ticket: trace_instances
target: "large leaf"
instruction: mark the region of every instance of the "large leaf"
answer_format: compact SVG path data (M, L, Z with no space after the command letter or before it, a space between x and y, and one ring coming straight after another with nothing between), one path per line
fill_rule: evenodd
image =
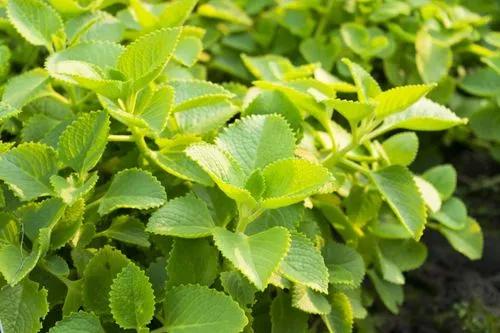
M234 266L240 271L260 290L264 290L269 282L272 274L278 269L280 263L288 251L290 246L290 236L287 230L281 227L274 227L266 231L250 236L240 233L234 233L225 229L218 227L213 232L215 244L221 252L223 256L233 263Z
M170 28L155 31L139 38L129 45L119 57L117 68L129 79L133 81L134 88L138 89L144 86L158 76L172 56L179 39L182 29L178 28Z
M7 183L12 190L21 200L26 201L42 196L51 194L50 177L57 172L57 161L55 151L51 148L43 144L35 143L24 143L4 154L0 155L0 178Z
M292 130L284 119L275 115L257 115L246 117L229 126L220 134L216 140L216 145L231 155L242 169L246 176L250 175L255 169L266 167L270 163L281 159L293 157L295 145L295 138Z
M147 231L157 234L188 238L195 238L209 236L215 226L215 224L205 203L191 193L183 197L176 198L167 202L167 204L155 212L150 219L147 227Z
M2 98L2 102L6 103L15 108L21 108L25 105L38 98L48 95L49 91L48 87L49 83L49 75L44 69L37 68L14 77L7 82Z
M98 317L91 313L80 311L79 312L75 312L64 318L56 323L55 326L50 329L49 333L67 333L71 332L76 333L106 333L102 327Z
M444 226L439 227L439 231L446 237L455 250L463 254L472 260L476 260L481 258L483 251L483 243L484 243L482 231L479 224L474 220L472 218L468 218L466 227L461 230L456 230L448 228Z
M164 189L160 182L150 173L141 169L127 169L117 173L113 179L109 188L105 195L100 199L99 208L99 214L104 215L119 208L125 208L146 209L159 207L166 201L167 197Z
M137 329L145 327L152 320L154 312L155 304L152 286L144 272L133 263L129 263L116 277L113 281L109 295L110 307L112 315L116 322L123 328Z
M27 279L15 286L5 286L0 289L0 310L1 326L5 332L14 333L37 333L42 327L41 321L49 311L47 299L47 290L43 288L39 290L39 285Z
M65 34L62 19L54 9L44 2L40 0L9 0L7 6L7 13L10 20L18 32L31 44L45 46L48 50L53 50L53 43L56 42L60 47L65 41Z
M336 292L329 296L332 308L332 311L326 315L322 315L322 318L330 333L351 333L353 329L353 309L350 300L344 293Z
M329 277L328 270L321 254L314 246L313 242L302 234L295 232L291 234L291 246L286 256L283 260L280 266L280 270L284 277L294 282L299 283L312 289L324 293L328 293L328 279Z
M186 285L175 287L167 292L164 306L165 320L164 324L168 331L172 333L217 333L221 332L230 333L234 333L241 332L248 322L244 312L232 298L218 291L197 285Z
M375 101L378 103L375 109L376 117L383 118L395 113L405 110L424 96L436 86L429 84L427 85L413 85L398 87L385 91L375 97Z
M426 216L424 202L414 181L410 171L401 166L390 166L371 173L371 178L399 220L417 241L422 235L426 221Z
M71 166L74 170L83 174L87 172L97 164L106 147L109 130L109 118L104 110L83 114L64 130L59 139L58 150L61 161L67 165Z
M360 254L352 248L346 245L338 243L329 242L323 250L323 254L324 260L329 272L329 281L334 285L343 287L354 288L360 286L365 274L365 264Z

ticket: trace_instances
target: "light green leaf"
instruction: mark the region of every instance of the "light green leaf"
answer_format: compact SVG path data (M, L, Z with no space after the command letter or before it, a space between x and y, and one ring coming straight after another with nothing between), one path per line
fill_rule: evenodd
M231 262L240 271L260 290L264 290L268 284L272 273L276 271L289 249L290 245L290 236L287 230L281 227L274 227L266 231L250 236L240 233L234 233L222 228L218 227L213 232L215 244L221 252L223 256Z
M0 156L0 179L6 182L11 190L23 201L28 201L38 197L48 195L52 193L50 182L50 177L57 172L57 160L55 151L48 146L38 143L24 143L5 153Z
M107 113L103 111L97 111L95 112L85 113L81 115L70 125L64 130L59 139L58 150L61 161L81 174L84 174L94 167L100 159L106 147L110 123Z
M115 175L107 192L100 200L98 211L100 215L105 215L119 208L149 209L161 206L165 202L167 198L165 190L159 181L149 172L141 169L134 168L121 171Z
M186 21L196 5L199 0L174 0L165 4L165 8L159 18L159 23L161 27L168 27L181 26Z
M264 211L260 216L247 226L245 230L245 234L251 235L259 232L264 231L275 226L281 226L286 228L291 231L297 229L300 223L303 218L304 212L304 206L300 203L296 203L298 204L283 207L276 209L272 209Z
M88 262L83 273L83 300L84 306L87 311L92 311L98 315L110 315L109 302L109 293L114 279L130 261L119 251L109 246L105 246L98 251Z
M460 83L460 87L467 92L479 96L497 96L500 91L500 74L497 72L489 68L482 68L465 76Z
M387 258L402 271L407 271L415 269L421 266L425 261L427 257L427 249L424 244L418 242L412 239L401 239L397 240L381 239L378 243L381 252L385 258Z
M418 150L419 146L419 142L418 138L416 134L412 132L403 132L394 135L387 139L381 144L391 164L395 164L405 166L407 166L413 162L416 157Z
M216 139L216 143L219 148L229 153L240 166L247 178L255 169L261 169L273 162L282 159L294 157L295 139L293 132L285 120L279 116L273 115L257 115L243 118L223 130Z
M299 284L294 284L292 290L292 303L293 307L297 308L304 312L314 314L328 314L331 310L331 306L326 296L303 285Z
M66 178L64 178L58 175L54 175L50 178L50 182L55 192L66 204L71 205L75 203L79 199L83 197L91 191L94 187L98 179L97 172L95 172L90 174L88 178L84 182L78 178L78 174L72 174Z
M375 110L375 113L378 118L384 118L392 114L402 111L406 109L423 97L434 88L437 86L434 84L429 84L425 85L410 85L393 88L382 92L373 99L378 103Z
M185 196L173 199L167 202L165 206L153 213L147 226L147 231L152 233L171 236L187 238L195 238L204 237L210 235L214 228L215 224L212 218L205 202L195 196L191 193Z
M129 79L133 81L133 86L136 90L146 85L158 76L172 56L177 44L182 31L182 28L170 28L168 29L161 29L140 37L130 44L126 48L119 58L117 68Z
M348 120L351 126L355 126L358 122L367 117L371 115L375 111L376 104L370 103L366 103L340 99L335 98L322 101L325 105L333 108L339 112L342 116Z
M39 68L37 68L14 77L7 82L2 98L2 102L7 104L15 108L20 109L25 105L39 98L51 94L48 88L49 84L49 76L46 70Z
M422 235L426 221L426 216L424 202L414 181L411 172L403 166L390 166L374 172L370 174L372 180L399 220L413 236L417 241Z
M329 242L323 249L323 254L324 260L329 272L329 280L331 284L343 287L348 287L355 288L361 285L365 274L365 264L360 254L352 248L346 245L338 243Z
M297 159L285 159L273 163L264 168L263 175L265 181L266 187L263 197L262 206L268 209L272 209L290 205L301 201L311 195L322 192L327 192L332 186L333 178L327 169L320 165L305 160Z
M213 83L201 80L182 80L178 79L168 81L168 85L174 89L174 112L176 112L213 102L221 101L233 97L232 93L221 86Z
M464 229L460 230L455 230L442 226L438 229L448 240L454 249L461 253L467 257L472 260L476 260L482 258L483 249L483 245L484 241L482 231L479 224L472 218L467 218L467 224Z
M174 57L176 61L187 67L190 67L194 65L202 53L203 47L202 41L198 38L194 36L182 36L179 41L174 54ZM185 35L185 33L182 34Z
M436 220L442 224L446 227L455 230L460 230L464 229L468 222L467 209L464 203L459 199L455 197L450 197L443 205L440 210L431 215L432 218Z
M172 88L167 86L163 86L153 91L145 89L142 89L143 95L139 94L139 108L137 105L134 111L136 115L146 122L150 130L154 135L159 136L167 124L168 118L172 109L174 96L174 92ZM140 97L145 97L142 101ZM151 93L146 93L147 91Z
M326 315L322 315L322 318L330 333L351 333L353 330L354 317L353 310L351 303L349 299L344 293L338 292L334 292L329 296L332 308L331 312Z
M0 123L4 120L8 119L17 115L22 111L19 109L17 109L8 104L1 101L0 102Z
M98 234L104 236L126 243L133 244L142 247L146 248L150 246L150 242L148 240L148 235L145 231L144 223L140 220L134 217L130 216L122 215L114 218L109 228L105 230Z
M443 165L436 166L426 171L422 176L426 180L432 184L438 191L443 201L444 200L449 199L455 190L457 181L457 175L455 170L452 165L447 164Z
M424 97L404 111L397 113L385 118L383 125L378 129L381 131L387 131L398 128L425 131L434 131L447 129L467 122L467 120L457 117L452 111L445 107L425 98Z
M40 0L9 0L7 4L7 12L9 19L19 33L29 42L34 45L38 45L45 46L49 51L53 49L53 43L57 46L62 46L66 39L62 19L52 7Z
M155 303L152 286L143 270L132 263L128 263L116 277L113 281L109 294L109 299L111 312L116 322L120 327L128 329L137 329L145 327L153 318L155 307Z
M291 298L289 294L282 292L278 292L278 295L273 299L270 312L272 327L271 333L305 333L308 329L308 315L305 313L296 309L291 306Z
M416 63L418 71L423 81L427 83L438 82L448 73L448 71L451 66L453 57L450 47L442 45L434 40L427 30L422 28L417 35L415 43L416 53Z
M49 310L49 306L47 300L47 292L44 288L40 289L38 284L28 279L15 286L5 286L0 289L0 310L1 326L5 332L14 333L37 333L42 327L41 321L45 317Z
M216 102L212 101L208 103L188 108L173 114L178 125L178 131L184 134L190 134L201 135L209 133L220 128L238 112L238 108L227 100L222 100Z
M426 207L433 213L438 211L441 209L442 201L439 193L435 187L431 183L424 179L418 176L414 176L414 180L425 203Z
M386 257L382 254L377 247L376 252L377 263L376 263L379 270L382 274L384 280L398 285L404 285L405 281L405 278L401 270L391 259Z
M251 18L235 3L229 0L211 0L198 7L198 14L202 16L223 20L232 23L248 26L252 24Z
M213 284L219 273L219 265L218 263L219 257L217 249L206 239L187 240L185 239L175 239L173 247L170 253L167 265L167 288L187 284L197 284L209 286Z
M106 333L102 327L98 317L91 313L80 311L73 313L59 321L49 331L49 333Z
M382 92L381 88L372 76L359 65L350 61L349 59L341 59L348 67L350 71L352 77L356 85L358 97L358 100L363 103L369 102L370 98L374 98Z
M324 293L328 293L328 284L329 276L328 271L320 252L314 246L313 242L309 240L305 235L293 231L291 234L291 246L286 256L281 263L280 270L283 276L295 283L299 283L312 289Z
M164 324L168 331L172 333L234 333L241 332L248 322L244 312L232 298L221 292L201 286L195 285L187 285L173 288L167 292L164 306L165 320Z
M370 278L377 292L385 306L393 313L396 314L399 312L399 306L403 303L404 297L402 286L388 282L382 279L373 271L368 271L368 275Z

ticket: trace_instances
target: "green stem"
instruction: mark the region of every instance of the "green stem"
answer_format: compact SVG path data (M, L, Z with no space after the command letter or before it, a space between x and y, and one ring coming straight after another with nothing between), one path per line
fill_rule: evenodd
M322 15L316 29L314 36L317 37L321 35L326 27L327 23L328 23L329 15L332 9L334 4L334 0L328 0L327 3L325 11Z
M339 162L339 164L343 165L346 167L356 170L365 175L368 175L370 172L370 170L358 164L353 162L346 159L340 159Z
M69 100L65 97L54 90L52 88L49 95L51 95L50 96L64 104L69 105L71 105L72 104L70 100Z
M135 138L131 135L108 135L108 141L115 142L135 142Z
M243 233L248 225L256 219L263 213L264 209L260 208L258 208L250 214L248 215L242 215L239 219L236 227L236 231L241 232Z

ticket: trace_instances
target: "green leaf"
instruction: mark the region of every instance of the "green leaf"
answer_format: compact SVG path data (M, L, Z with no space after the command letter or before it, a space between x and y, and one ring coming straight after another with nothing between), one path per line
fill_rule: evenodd
M450 47L441 45L434 40L427 30L421 29L417 35L415 43L416 55L416 65L421 78L426 83L439 82L447 73L452 64L453 55Z
M249 224L245 230L245 234L251 235L268 229L277 226L281 226L286 228L291 231L297 229L300 223L303 218L304 212L304 208L303 204L299 203L294 205L286 206L276 209L267 210L250 224Z
M161 29L148 34L141 37L129 45L125 49L118 59L117 69L121 71L127 78L133 81L133 86L136 90L146 85L157 77L170 59L177 45L182 29L178 28L170 28L168 29Z
M421 237L426 223L426 218L424 202L414 181L411 172L403 166L390 166L371 173L370 177L399 220L412 235L417 240Z
M164 306L165 320L164 324L168 331L172 333L216 333L220 332L231 333L241 332L248 322L244 312L232 298L221 292L201 286L195 285L187 285L173 288L167 292Z
M331 306L326 296L303 285L299 284L294 284L292 290L292 303L293 307L297 308L304 312L314 314L328 314L331 310Z
M135 217L127 216L124 215L114 218L109 228L98 234L104 236L123 242L131 244L146 248L150 246L150 242L148 240L148 235L145 231L145 227L143 222Z
M331 312L326 315L322 315L322 318L330 333L351 333L353 330L354 317L353 310L351 303L348 297L344 293L336 292L329 295L332 308Z
M168 85L174 89L174 112L182 111L191 108L204 105L215 102L226 100L234 96L232 93L221 86L213 83L201 80L185 80L177 79L168 81Z
M2 102L7 104L14 108L20 109L27 104L41 97L50 95L49 84L49 76L46 70L39 68L37 68L14 77L7 82L2 98Z
M98 212L101 216L109 213L116 209L123 208L146 209L159 207L165 202L167 198L165 190L159 181L150 173L144 170L135 168L123 170L116 174L113 179L109 188L105 194L100 200Z
M59 139L58 150L61 161L81 174L84 174L94 167L100 159L106 147L110 123L107 113L103 111L97 111L95 112L85 113L80 116L70 125L64 130Z
M168 27L181 26L186 21L196 5L199 0L173 0L173 1L166 3L163 11L159 18L159 22L162 27Z
M215 225L207 206L201 199L197 198L194 194L191 193L185 196L173 199L167 202L167 204L152 214L147 227L147 231L152 233L171 236L187 238L197 238L211 235Z
M479 224L473 218L469 218L468 217L466 227L460 230L455 230L442 226L438 229L448 240L454 249L461 253L472 260L476 260L482 257L484 241L482 231Z
M258 290L255 287L251 282L238 271L229 271L220 273L220 280L225 292L227 293L236 301L243 307L248 306L253 304L255 300L255 295Z
M244 25L249 26L252 24L252 20L243 10L239 8L237 4L229 0L211 0L198 7L198 14L202 16L223 20L232 23Z
M105 246L98 251L88 262L83 273L83 300L84 306L87 311L91 311L98 315L106 315L110 314L109 303L109 295L112 283L115 278L130 261L119 251L109 246Z
M280 291L277 296L273 299L270 312L272 327L271 333L305 333L308 329L308 315L305 313L296 309L291 306L291 299L290 295Z
M118 325L123 328L136 329L145 327L153 318L155 307L155 303L152 286L144 272L139 267L132 263L128 263L116 277L113 281L109 295L109 302L112 315Z
M281 263L280 270L283 276L295 283L299 283L312 289L324 293L328 293L328 283L329 277L328 270L320 253L314 246L313 242L309 240L305 235L293 231L291 234L291 243L290 248L286 256Z
M450 197L443 205L439 211L430 216L448 228L455 230L460 230L464 229L468 222L467 209L464 203L459 199L455 197Z
M9 0L7 4L7 13L10 21L18 32L29 42L34 45L39 45L44 46L49 50L53 50L53 43L57 46L62 46L66 39L62 19L54 9L44 2L40 0Z
M175 239L174 244L170 253L167 265L167 288L185 284L197 284L209 286L213 284L219 273L219 266L218 261L219 257L217 249L205 239L188 240L184 239Z
M382 92L379 85L371 75L367 72L359 65L350 61L349 59L341 59L348 67L352 77L356 85L358 97L358 100L362 103L368 102L370 98L374 98Z
M376 104L370 103L364 103L355 101L345 100L335 98L333 99L328 99L321 102L325 103L329 107L331 107L338 111L342 116L348 120L351 126L355 126L358 122L371 115L375 111Z
M408 166L413 162L416 157L418 150L419 146L419 142L418 138L416 134L412 132L403 132L394 135L387 139L381 144L391 164L395 164L404 166Z
M228 127L220 133L216 140L217 146L231 155L239 165L246 176L249 176L256 169L260 169L277 160L293 157L295 145L295 137L290 127L284 119L275 115L257 115L243 118ZM279 146L275 142L280 142Z
M173 105L174 93L173 89L167 86L163 86L153 91L153 90L144 89L140 92L144 93L139 95L138 102L134 111L136 115L146 122L150 131L156 136L159 136L166 126Z
M57 160L55 151L48 146L38 143L24 143L5 153L0 156L0 179L6 182L11 190L23 201L28 201L43 196L48 195L52 193L50 182L50 177L57 172Z
M321 192L327 192L332 186L333 177L326 168L318 164L315 164L306 160L294 159L285 159L273 163L264 168L263 175L265 181L266 187L263 197L262 206L268 209L272 209L293 204L301 201L311 195Z
M54 175L50 178L50 182L55 192L66 204L71 205L83 197L91 191L94 187L98 179L97 172L95 172L90 174L88 178L84 181L80 180L77 174L72 174L66 178L64 178L58 175Z
M378 118L384 118L392 114L402 111L406 109L430 92L437 85L433 84L429 84L425 85L410 85L393 88L382 92L373 99L378 103L375 109L375 113Z
M49 310L49 306L47 302L47 292L44 288L40 289L38 284L28 279L15 286L5 286L0 289L0 313L1 323L0 327L6 332L13 333L37 333L42 327L41 321L45 317Z
M461 82L460 87L467 92L479 96L497 96L500 91L500 74L491 69L487 68L483 68L476 71L465 76Z
M452 165L447 164L443 165L436 166L426 171L422 176L426 180L432 184L438 191L443 201L451 197L455 190L457 181L457 175L455 170Z
M373 271L368 271L368 275L370 278L377 292L385 306L393 313L396 314L399 312L399 306L403 303L404 297L402 286L388 282L382 279Z
M467 120L458 117L451 111L445 107L425 98L423 98L405 110L385 118L383 125L378 130L388 131L394 129L400 128L405 129L425 131L434 131L447 129L467 122Z
M1 101L0 102L0 123L4 120L8 119L17 115L22 111L19 109L17 109L8 104Z
M424 179L418 176L414 176L414 181L418 188L422 198L427 208L433 213L438 211L441 209L442 201L439 193L435 187L430 183Z
M80 311L79 312L75 312L65 317L60 321L57 322L54 327L49 330L49 333L106 333L102 327L98 317L91 313Z
M266 231L250 236L240 233L234 233L219 227L213 231L215 244L225 258L229 260L242 273L260 290L264 290L269 283L272 273L276 271L288 251L290 247L290 237L288 232L285 228L279 227L274 227Z
M365 274L365 264L360 254L352 248L343 244L330 242L323 248L323 254L324 260L329 272L329 282L337 286L355 288L361 285Z
M382 239L384 240L379 240L378 244L381 252L385 258L387 258L402 271L407 271L415 269L421 266L425 261L427 257L427 250L424 244L418 242L412 239L394 240Z

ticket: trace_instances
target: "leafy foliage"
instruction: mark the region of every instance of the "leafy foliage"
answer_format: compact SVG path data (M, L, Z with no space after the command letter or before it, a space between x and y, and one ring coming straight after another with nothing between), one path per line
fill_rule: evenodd
M420 236L430 229L442 234L457 251L474 260L481 257L483 242L481 228L454 194L457 177L452 165L439 165L417 175L412 167L421 143L414 131L433 131L462 128L470 115L471 129L492 148L497 140L498 44L484 17L463 7L434 1L362 1L261 1L197 0L145 1L7 0L0 5L5 12L0 47L0 268L0 326L7 332L112 332L125 330L183 332L349 332L369 323L375 299L396 314L404 299L405 272L420 267L428 254ZM468 114L452 112L462 99L470 102L471 94L488 102ZM484 66L463 67L461 61L479 55Z

